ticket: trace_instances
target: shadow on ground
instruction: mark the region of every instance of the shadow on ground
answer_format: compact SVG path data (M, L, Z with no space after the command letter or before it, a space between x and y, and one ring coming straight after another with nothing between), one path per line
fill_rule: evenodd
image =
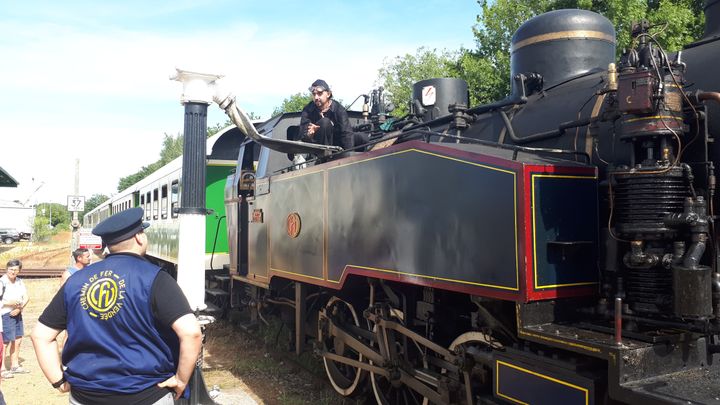
M235 321L221 320L207 327L206 351L204 358L204 373L208 391L218 384L222 393L233 387L245 387L246 391L251 393L257 403L286 405L295 404L350 404L363 403L347 399L337 394L327 381L321 359L313 354L311 348L299 357L295 355L290 343L293 338L291 331L278 320L260 328L253 329L249 332L242 330L237 324L239 320L231 316ZM222 405L226 403L218 401Z

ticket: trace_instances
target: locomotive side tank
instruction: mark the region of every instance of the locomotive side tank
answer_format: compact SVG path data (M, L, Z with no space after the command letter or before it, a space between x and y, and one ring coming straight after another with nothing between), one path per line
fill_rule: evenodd
M558 10L529 20L512 37L512 95L488 105L468 106L461 82L429 78L414 87L411 115L388 122L382 116L356 117L357 130L367 131L372 141L366 148L338 152L292 141L296 115L277 116L256 129L249 126L231 96L216 99L253 142L242 146L235 175L228 177L226 200L234 240L233 295L256 319L265 311L293 309L296 352L306 350L310 334L334 388L344 396L371 394L379 404L462 403L713 403L720 394L720 274L717 268L718 236L714 226L716 148L714 138L720 82L704 69L717 59L715 28L707 28L705 38L675 55L664 52L642 23L633 27L634 45L615 61L615 32L606 18L584 10ZM718 1L706 1L707 24L714 24ZM303 163L289 164L296 154L315 154Z

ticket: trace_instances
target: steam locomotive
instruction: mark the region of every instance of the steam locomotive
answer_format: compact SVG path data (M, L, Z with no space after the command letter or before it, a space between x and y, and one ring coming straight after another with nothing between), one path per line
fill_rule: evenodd
M642 404L717 403L720 399L720 278L714 208L717 203L715 165L720 156L715 137L720 131L720 81L711 73L720 51L720 0L707 0L705 37L674 54L666 53L642 23L633 26L633 46L616 61L614 26L604 17L584 10L558 10L535 17L521 26L513 37L511 52L512 93L504 101L469 107L467 85L461 79L429 79L414 84L410 115L394 118L387 113L381 88L370 94L365 111L349 113L356 131L367 133L370 143L348 150L298 141L300 114L286 113L259 124L250 122L230 94L215 97L236 125L222 133L238 162L225 184L223 210L210 227L216 235L226 222L230 300L233 306L247 311L250 322L262 322L269 311L280 311L294 326L296 351L313 350L321 356L331 385L343 396L369 395L379 404L474 404L478 403L569 404L621 403ZM144 205L150 220L172 222L172 207L184 187L161 182L156 192L138 188L124 201L109 202L108 211ZM206 201L216 201L220 190L208 188ZM150 253L155 260L172 266L170 259ZM162 185L173 192L168 200Z
M415 84L410 115L389 120L378 91L368 114L353 117L357 130L368 131L372 143L347 151L302 149L294 140L298 130L298 116L277 116L254 130L230 97L217 100L249 139L240 148L236 172L227 179L226 196L234 302L249 309L254 319L278 304L295 310L296 351L307 349L310 334L334 388L346 397L371 392L378 404L415 403L716 403L720 395L720 279L714 207L717 200L714 162L720 157L716 139L720 83L711 72L718 51L719 1L707 1L705 37L673 55L664 51L642 22L633 27L633 47L615 61L615 29L605 17L583 10L557 10L528 20L513 36L511 59L512 95L501 101L469 108L466 83L458 79L430 79ZM289 165L288 156L310 155L310 162Z
M715 164L720 155L716 141L720 82L711 71L719 53L720 1L708 0L705 7L707 29L702 39L673 54L666 53L642 22L633 27L633 46L616 62L614 28L606 18L585 10L558 10L535 17L520 27L513 37L511 56L512 95L498 102L469 108L466 83L458 79L428 79L415 84L410 115L393 119L385 113L381 91L376 91L365 113L350 114L356 130L367 132L372 142L349 150L297 142L298 114L281 115L254 127L230 96L216 98L247 139L240 147L236 172L228 178L225 193L233 303L249 310L252 320L263 319L263 312L283 307L294 321L297 352L312 347L322 356L330 383L343 396L370 394L379 404L474 403L588 404L599 403L718 403L720 396L720 278L714 208L717 202ZM287 160L305 156L304 164Z

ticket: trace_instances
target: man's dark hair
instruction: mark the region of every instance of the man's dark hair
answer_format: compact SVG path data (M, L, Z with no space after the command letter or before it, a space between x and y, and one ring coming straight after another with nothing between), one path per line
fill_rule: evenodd
M22 268L22 262L18 259L12 259L8 261L6 265L6 268L18 266L21 270Z
M73 259L76 261L77 261L79 257L83 255L85 253L90 251L86 248L78 248L72 252Z

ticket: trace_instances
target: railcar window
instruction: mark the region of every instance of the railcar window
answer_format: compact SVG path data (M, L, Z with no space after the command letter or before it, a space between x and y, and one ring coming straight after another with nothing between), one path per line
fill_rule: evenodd
M142 208L144 212L146 212L145 201L145 197L144 195L140 195L140 198L139 203L141 208Z
M179 187L178 180L173 180L171 186L171 204L170 208L171 212L171 217L176 219L179 215L175 212L175 208L177 208L179 197Z
M167 216L168 203L167 194L167 185L163 185L161 191L161 218L166 220Z
M146 220L149 220L150 218L151 212L151 205L150 194L149 190L146 194L146 203L145 216Z
M155 220L157 220L159 216L159 206L158 189L154 189L153 192L153 206L152 204L153 218Z

